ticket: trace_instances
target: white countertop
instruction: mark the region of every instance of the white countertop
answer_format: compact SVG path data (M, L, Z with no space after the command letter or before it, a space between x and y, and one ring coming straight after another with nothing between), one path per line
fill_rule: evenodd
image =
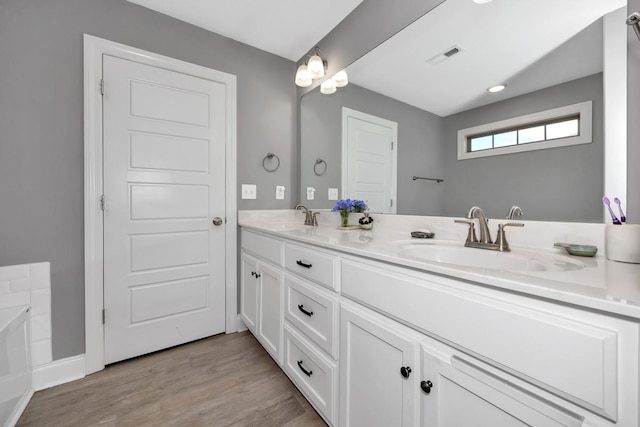
M303 224L304 214L291 210L275 210L271 211L239 211L239 226L284 238L342 252L351 255L357 255L412 268L474 282L484 285L630 317L640 320L640 264L630 264L607 260L604 254L604 224L595 224L524 221L525 228L511 228L506 232L514 254L521 250L531 250L548 254L561 255L562 251L553 247L553 242L560 242L595 245L599 248L598 256L592 258L568 257L572 260L584 263L584 268L570 271L515 271L461 267L401 255L403 244L411 242L410 231L426 228L436 233L435 239L445 245L463 245L466 237L466 226L454 223L452 217L437 217L372 214L374 225L372 230L338 230L339 216L331 212L320 212L318 227L306 226L288 230L285 224ZM498 224L507 220L490 220L490 227L493 235ZM471 256L482 249L466 248ZM362 214L352 214L354 224Z

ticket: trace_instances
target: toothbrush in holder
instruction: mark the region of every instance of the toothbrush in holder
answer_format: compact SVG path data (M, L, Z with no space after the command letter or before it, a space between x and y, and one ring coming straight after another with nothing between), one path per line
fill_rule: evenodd
M622 224L618 218L616 216L610 206L610 202L609 198L605 196L602 199L603 204L607 207L612 219L613 224L617 225L621 225Z
M614 201L618 206L620 215L620 221L623 223L627 222L626 221L626 217L622 209L621 205L621 201L617 196L616 198L615 196Z

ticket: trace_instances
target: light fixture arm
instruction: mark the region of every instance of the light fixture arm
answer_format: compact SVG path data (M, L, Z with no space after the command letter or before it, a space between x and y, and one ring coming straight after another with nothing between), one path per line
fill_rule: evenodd
M639 40L640 38L640 12L634 12L627 18L626 23L627 25L632 26Z

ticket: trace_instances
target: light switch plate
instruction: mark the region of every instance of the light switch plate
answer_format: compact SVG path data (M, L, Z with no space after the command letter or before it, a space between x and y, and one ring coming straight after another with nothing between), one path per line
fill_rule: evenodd
M314 194L316 190L312 187L308 187L306 188L307 196L307 200L314 200Z
M242 184L242 199L256 199L256 194L257 192L256 185L246 184Z
M328 200L338 200L338 189L336 188L329 188L328 191Z
M279 200L283 200L285 195L285 187L283 186L276 186L276 199Z

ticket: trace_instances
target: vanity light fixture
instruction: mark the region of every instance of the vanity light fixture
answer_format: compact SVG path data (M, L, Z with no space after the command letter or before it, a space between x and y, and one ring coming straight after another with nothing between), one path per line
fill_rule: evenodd
M296 73L295 82L297 86L303 87L307 87L312 84L312 80L324 77L327 66L327 61L323 58L319 47L315 47L315 52L308 60L307 62L299 66Z
M312 81L323 77L328 66L327 61L323 58L319 47L316 46L314 54L310 56L307 62L300 65L297 70L295 77L295 84L300 87L309 87L312 83ZM348 76L346 70L342 69L321 84L320 90L322 94L331 94L335 93L337 87L345 87L348 83Z
M495 93L503 91L507 86L506 84L502 84L498 85L491 87L490 87L486 90L491 93Z

